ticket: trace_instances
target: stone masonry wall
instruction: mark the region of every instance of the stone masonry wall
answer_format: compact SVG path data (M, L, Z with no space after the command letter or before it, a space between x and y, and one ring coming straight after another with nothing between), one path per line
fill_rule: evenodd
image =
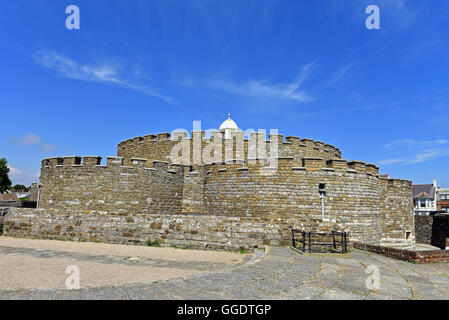
M354 164L349 164L343 160L331 160L328 168L322 158L305 158L302 167L293 167L294 159L290 158L279 158L278 163L278 169L267 168L263 162L244 165L241 161L235 161L231 164L216 164L205 167L206 172L204 188L204 206L205 214L213 215L246 217L248 214L262 218L268 217L282 221L293 221L293 227L298 229L318 232L336 230L349 232L351 241L355 240L373 243L379 243L381 239L381 219L379 203L380 192L378 179L375 175L377 170L373 165L357 164L357 170L353 170ZM322 218L321 201L319 191L320 184L325 184L326 196L324 203L324 222ZM290 230L287 230L283 237L291 238Z
M146 168L147 161L143 159L134 159L130 167L122 166L122 158L108 158L106 167L99 165L101 158L97 157L84 157L82 165L81 158L74 157L45 159L42 163L40 208L53 209L71 209L95 211L99 214L106 211L110 214L130 215L140 213L165 214L163 213L176 214L181 213L183 186L184 168L178 166L169 168L168 163L154 161L153 168Z
M131 165L131 158L141 158L146 159L150 162L157 160L172 162L171 155L172 150L178 145L179 149L184 143L187 158L190 163L182 163L186 165L199 165L214 162L209 160L208 149L214 152L215 147L219 146L217 152L219 158L214 160L224 161L235 159L246 160L249 158L262 157L269 154L272 147L270 144L274 141L277 145L276 149L279 157L293 157L296 164L300 166L303 157L319 157L327 160L337 158L341 158L341 151L337 148L331 145L309 139L301 139L298 137L287 137L284 142L283 135L271 135L267 141L265 133L253 133L250 139L244 139L244 132L239 132L233 133L233 139L224 139L220 132L212 132L212 138L205 138L205 131L198 131L191 134L194 139L189 139L186 132L174 132L173 137L168 133L160 133L156 135L148 135L127 140L118 144L117 157L124 157L124 165Z
M413 245L415 242L415 232L413 203L412 192L412 183L409 181L394 179L388 179L385 177L380 177L381 197L382 219L382 236L383 234L382 242L383 244L394 245L400 243L407 245ZM404 244L404 239L406 240Z
M446 239L449 238L449 215L443 214L442 215L426 216L415 216L416 242L419 243L423 243L432 245L444 250L446 247Z
M0 208L0 234L1 236L3 232L4 216L9 212L9 208Z
M4 219L4 233L14 236L69 239L126 243L143 243L156 240L167 245L222 248L252 247L265 244L290 245L292 228L315 232L344 231L349 234L349 240L375 244L409 245L415 243L411 181L389 179L379 175L379 168L372 164L341 159L341 152L335 147L307 139L289 137L284 141L282 135L271 135L267 142L264 134L254 133L249 140L243 140L243 132L234 134L234 139L223 139L220 132L213 132L211 139L204 139L204 132L193 132L194 140L187 139L185 133L176 133L172 141L169 134L140 137L119 144L118 154L123 157L108 157L106 166L102 166L100 157L70 157L43 159L41 173L40 210L11 209ZM173 147L188 150L190 164L170 164L161 160L168 160ZM226 161L212 161L211 154L217 154ZM208 164L204 165L194 156L199 154ZM320 191L325 193L324 202L320 196ZM244 147L242 153L239 144Z
M414 217L415 223L416 243L427 244L431 245L432 243L432 235L433 221L433 217L431 216L416 216Z
M433 217L432 238L432 245L444 250L446 247L446 239L449 238L449 215L445 214L440 214L442 215L436 215Z
M159 215L197 215L225 221L230 217L244 219L248 223L260 224L264 221L275 221L280 225L276 230L280 243L288 243L291 238L291 228L315 232L344 231L349 233L349 240L370 243L381 243L394 237L395 243L406 243L404 230L409 228L406 208L403 201L411 200L411 183L404 181L379 179L377 166L356 161L351 162L341 159L303 158L298 168L295 158L281 157L277 159L278 168L267 167L267 159L235 160L201 166L197 171L189 172L182 166L154 160L153 168L146 168L146 159L133 159L130 167L123 166L123 158L108 158L107 166L100 166L100 157L84 157L82 166L80 157L44 159L41 175L42 186L40 207L46 209L83 210L86 215L100 215L104 222L124 215L133 221L134 216L144 214L147 219L154 219ZM327 193L324 199L324 217L321 208L320 187ZM265 226L260 228L259 239L273 230ZM385 203L390 207L383 207Z
M11 208L4 221L4 235L14 237L103 242L126 244L140 244L144 245L149 241L156 241L163 246L173 246L195 248L206 248L235 250L243 247L248 249L264 245L289 245L291 240L281 241L282 223L276 219L271 219L256 217L212 216L181 214L183 215L149 214L139 214L131 216L117 216L106 213L85 212L81 210L59 209L35 209Z

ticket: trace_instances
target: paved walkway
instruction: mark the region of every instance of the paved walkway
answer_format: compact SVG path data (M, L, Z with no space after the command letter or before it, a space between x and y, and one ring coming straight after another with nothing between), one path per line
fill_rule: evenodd
M151 268L153 264L176 269L186 268L190 270L194 268L206 274L182 276L162 281L140 281L141 283L131 283L135 278L128 279L128 283L118 285L77 290L48 289L44 290L0 290L0 299L219 299L449 299L449 264L417 265L365 252L354 250L347 255L327 254L301 255L289 248L273 247L264 252L260 249L250 258L243 259L240 263L232 265L204 263L201 268L198 262L175 260L169 261L157 260L151 262L122 260L115 261L113 257L43 250L41 254L34 249L26 248L0 247L0 255L11 255L31 257L37 259L65 259L69 257L86 261L92 259L104 266L113 264L124 265L130 264L134 267ZM365 271L377 267L380 273L380 290L370 290L366 289L366 279L371 275Z

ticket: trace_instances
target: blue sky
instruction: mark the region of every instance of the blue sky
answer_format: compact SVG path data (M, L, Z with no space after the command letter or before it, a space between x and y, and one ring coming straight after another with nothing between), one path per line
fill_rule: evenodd
M290 1L284 0L100 0L46 1L2 0L0 4L0 102L3 132L0 138L0 155L9 161L13 183L29 184L37 180L41 158L70 155L115 155L119 141L137 136L183 128L191 130L193 120L201 120L204 129L217 128L230 111L241 129L277 129L286 136L292 135L324 141L340 148L345 159L372 162L380 165L382 173L420 183L429 183L436 177L441 185L449 186L449 45L449 1L375 0L367 1L345 0ZM65 8L72 4L80 6L81 30L67 30ZM375 3L380 9L380 30L367 30L365 7Z

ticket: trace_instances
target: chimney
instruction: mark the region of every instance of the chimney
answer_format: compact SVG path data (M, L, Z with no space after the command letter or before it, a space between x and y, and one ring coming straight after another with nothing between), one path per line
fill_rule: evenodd
M435 188L436 190L437 188L437 180L435 179L433 179L433 185Z

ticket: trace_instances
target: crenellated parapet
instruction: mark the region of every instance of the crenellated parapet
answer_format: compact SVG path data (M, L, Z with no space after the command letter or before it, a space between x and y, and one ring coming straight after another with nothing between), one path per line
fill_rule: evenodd
M123 157L106 157L106 165L101 165L102 157L98 156L82 156L84 157L73 156L69 157L59 157L47 158L42 160L42 170L49 169L64 169L71 168L81 170L90 168L110 170L123 169L141 169L146 170L149 172L166 172L175 173L182 176L186 167L182 165L174 164L168 162L155 160L149 163L148 159L136 158L132 158L129 166L125 166Z
M124 158L125 165L129 165L132 158L144 158L150 161L157 160L183 163L181 164L198 166L210 162L210 157L218 161L225 161L231 159L245 159L259 157L268 157L273 154L276 156L293 157L298 165L303 157L318 157L328 160L342 157L339 149L331 145L318 141L291 136L284 138L283 134L268 134L268 140L265 132L255 132L249 133L249 138L245 138L243 130L230 133L230 138L226 138L221 131L212 131L209 138L204 131L194 131L189 134L184 131L169 133L162 133L129 139L120 143L118 147L117 155Z
M149 163L147 159L137 158L132 158L128 166L124 164L124 159L120 157L107 157L105 165L101 165L102 158L98 156L86 156L82 157L72 156L45 159L42 161L40 207L48 209L69 208L83 209L91 211L106 212L113 214L121 214L156 213L181 212L185 167L160 161Z
M207 164L201 167L203 171L210 173L217 173L226 172L241 173L246 171L252 174L262 174L266 175L270 173L286 173L311 172L340 173L355 175L362 175L368 178L374 178L379 179L379 168L373 164L357 161L350 161L343 159L336 159L326 160L322 158L318 158L308 157L302 158L299 165L294 157L284 157L280 156L274 159L267 157L259 157L244 159L232 159L222 162L220 161Z

